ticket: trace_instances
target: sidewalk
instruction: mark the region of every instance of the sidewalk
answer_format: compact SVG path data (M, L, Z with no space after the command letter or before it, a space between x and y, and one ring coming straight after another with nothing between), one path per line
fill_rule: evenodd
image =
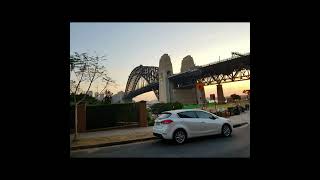
M149 126L151 127L141 127L135 128L121 129L117 129L105 131L89 132L83 133L79 133L78 140L79 141L73 142L73 138L74 134L70 134L70 140L71 150L82 149L97 147L116 145L148 140L157 138L153 135L152 130L153 126Z
M229 118L232 122L234 126L235 125L246 123L250 124L250 109L249 111L241 112L240 115L237 115L228 117L228 120Z
M90 132L83 133L79 133L78 138L79 140L75 142L72 141L74 134L70 134L70 140L71 150L83 149L90 148L115 145L130 143L139 141L143 141L152 139L156 139L152 132L153 125L149 127L143 127L123 129L116 129L104 131ZM250 111L246 111L238 115L229 117L234 125L237 125L246 123L250 123Z

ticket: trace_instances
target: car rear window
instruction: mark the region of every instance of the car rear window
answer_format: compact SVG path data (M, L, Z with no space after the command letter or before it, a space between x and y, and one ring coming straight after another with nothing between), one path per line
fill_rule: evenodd
M171 113L161 113L158 117L158 119L162 119L167 118L171 116Z

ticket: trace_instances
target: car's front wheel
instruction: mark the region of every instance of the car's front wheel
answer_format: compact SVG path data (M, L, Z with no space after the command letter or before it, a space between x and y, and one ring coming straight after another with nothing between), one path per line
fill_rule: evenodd
M229 125L225 124L222 126L222 130L221 134L226 137L230 136L232 131Z
M185 131L181 129L177 129L179 130L176 130L173 136L173 140L178 144L182 144L186 141L187 137L187 135Z

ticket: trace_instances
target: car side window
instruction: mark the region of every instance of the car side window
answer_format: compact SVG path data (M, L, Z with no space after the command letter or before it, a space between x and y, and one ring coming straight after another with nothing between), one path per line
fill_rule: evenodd
M183 112L177 113L178 114L180 118L197 118L197 114L196 116L195 112L191 111L187 111Z
M199 118L212 119L216 119L214 116L208 113L200 111L196 111L197 115Z

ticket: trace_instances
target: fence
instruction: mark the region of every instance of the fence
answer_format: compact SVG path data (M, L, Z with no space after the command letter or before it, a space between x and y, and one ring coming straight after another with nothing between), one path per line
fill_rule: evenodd
M140 114L146 113L146 108L145 103L143 104L139 103L118 104L100 105L90 105L86 106L86 130L90 130L104 128L129 125L136 125L141 124L142 119L146 118L146 116L144 117ZM73 105L70 110L70 129L74 129L75 110Z

